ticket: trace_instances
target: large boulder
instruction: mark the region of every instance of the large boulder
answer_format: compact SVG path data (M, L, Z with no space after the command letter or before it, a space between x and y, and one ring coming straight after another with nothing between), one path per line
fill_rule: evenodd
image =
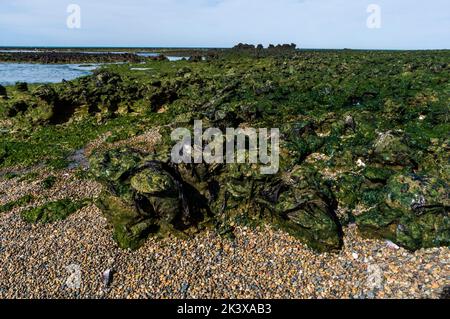
M450 220L449 216L450 204L450 197L449 186L447 182L435 177L412 174L396 174L389 179L384 191L384 200L375 208L357 217L357 223L362 234L369 237L386 238L408 249L413 250L424 248L450 245Z
M90 160L91 170L98 180L104 183L106 190L102 192L97 201L97 205L102 211L114 229L114 237L120 247L134 249L139 247L150 234L164 236L169 233L180 234L203 220L202 209L196 205L198 194L182 181L176 169L168 164L159 161L146 158L141 154L127 148L123 148L93 155ZM188 203L188 197L193 203Z

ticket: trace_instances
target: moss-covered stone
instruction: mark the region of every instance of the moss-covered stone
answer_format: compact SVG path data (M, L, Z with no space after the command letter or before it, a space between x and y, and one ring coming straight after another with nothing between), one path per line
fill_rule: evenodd
M35 199L34 196L27 194L14 201L6 203L6 204L0 206L0 213L9 211L16 207L19 207L28 204L34 200Z
M384 191L384 198L378 207L357 217L357 223L362 233L372 237L387 238L408 249L415 250L424 247L446 246L450 245L450 201L449 186L447 182L433 177L413 174L397 174L391 177Z
M111 150L91 157L91 171L108 189L102 193L96 203L105 215L114 228L114 237L122 248L137 249L150 234L164 236L169 233L176 234L195 226L205 218L201 209L194 209L194 206L201 207L195 201L195 196L201 196L197 192L183 181L179 175L176 168L159 161L147 159L142 155L126 148L118 150ZM193 202L188 202L188 196Z
M65 199L49 202L41 206L24 211L21 214L22 218L26 221L30 223L49 223L64 219L84 206L86 203L82 201L77 201L75 202L67 198Z
M55 176L52 175L47 177L41 183L44 189L51 189L54 185L56 183L57 179Z
M15 85L15 89L20 92L24 92L28 91L28 84L25 82L17 82Z
M321 251L331 250L340 248L342 244L342 233L341 226L336 216L335 211L337 204L328 187L320 178L316 172L299 168L295 168L291 173L289 183L284 185L285 191L281 190L281 193L275 203L275 218L278 225L289 232L294 236L304 241L311 247Z

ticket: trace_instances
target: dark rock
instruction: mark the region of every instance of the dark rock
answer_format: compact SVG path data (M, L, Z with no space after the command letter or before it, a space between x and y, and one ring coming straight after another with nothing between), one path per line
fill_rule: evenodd
M17 82L15 85L16 90L20 92L27 92L28 90L28 84L25 82Z
M28 110L28 109L30 106L27 101L21 100L16 100L11 103L7 109L7 116L9 117L13 117Z
M1 85L0 86L0 97L7 97L7 92L5 87Z
M61 63L61 64L68 63L88 63L92 62L99 63L126 62L135 62L133 63L144 61L146 58L137 55L133 53L122 53L118 54L112 53L96 53L74 52L0 52L0 61L5 62L26 62L50 64ZM151 60L156 58L147 58Z
M256 168L249 170L246 164L232 164L225 166L216 164L178 165L167 164L127 149L117 149L94 155L90 158L91 172L106 186L96 203L114 228L114 237L121 248L138 248L150 234L164 236L168 233L194 231L202 221L210 218L217 226L220 233L227 233L232 229L229 224L231 219L237 222L259 222L260 217L257 212L262 212L271 222L307 243L311 247L320 251L339 249L342 244L342 232L340 224L335 214L337 204L329 189L316 172L299 168L293 170L290 175L293 182L287 184L281 181L264 175Z
M450 299L450 286L445 286L442 291L440 295L440 299L448 299L446 300Z
M106 269L102 274L102 280L104 287L109 287L111 284L113 280L114 270L110 269Z
M51 85L40 85L33 90L32 94L36 97L43 100L48 103L50 104L54 104L58 101L58 96L56 92Z

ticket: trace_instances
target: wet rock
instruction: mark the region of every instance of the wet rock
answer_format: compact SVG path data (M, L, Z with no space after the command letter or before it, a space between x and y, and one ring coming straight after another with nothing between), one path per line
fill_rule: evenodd
M427 72L432 69L419 63L410 71L407 60L424 58L411 53L398 56L385 65L377 63L377 69L363 68L360 73L353 70L375 62L383 62L386 57L360 52L295 52L295 46L272 46L268 49L246 45L240 45L224 54L235 55L233 62L223 59L181 67L154 67L144 81L121 68L105 67L89 76L55 85L39 86L30 92L11 90L10 99L0 99L3 118L2 125L11 126L1 132L33 129L42 125L64 124L72 130L71 122L90 125L91 120L125 127L115 128L105 145L133 135L149 126L160 126L162 141L151 158L135 150L114 150L91 158L92 174L107 186L98 201L115 230L115 237L126 247L137 246L147 233L164 235L166 229L185 232L196 229L197 219L207 212L221 235L239 225L257 225L263 222L279 223L303 241L324 250L339 246L339 224L352 223L356 215L360 215L360 228L401 245L415 247L429 244L433 233L438 241L431 245L446 244L445 213L449 206L440 199L435 201L431 190L442 189L441 183L433 183L426 192L397 187L391 177L397 173L407 177L412 172L419 172L427 181L448 179L448 142L446 138L448 117L445 107L445 67L439 67L431 79ZM167 160L170 132L174 127L191 127L193 119L203 119L204 128L217 127L223 130L228 127L279 127L281 131L280 173L272 176L261 176L257 165L240 164L236 165L171 165ZM240 55L256 55L260 57L277 52L276 48L296 54L285 60L282 53L271 59L239 59ZM17 147L8 141L0 153L11 165ZM40 145L44 140L40 134L28 134L19 144ZM305 172L293 174L295 164L321 172L323 176ZM435 65L445 65L446 56L436 52L432 58L441 61ZM137 112L136 125L121 115ZM65 146L64 136L54 142ZM338 207L340 222L334 219ZM402 73L404 68L417 75ZM335 59L343 53L343 61ZM56 61L49 55L47 62ZM200 50L198 56L208 55ZM59 128L53 132L59 136Z
M109 222L113 227L113 236L115 240L121 248L125 248L136 249L142 244L151 232L155 232L158 230L147 214L137 211L134 204L131 200L126 201L121 199L117 194L108 191L104 191L100 195L96 202L97 207L101 210Z
M231 164L227 166L218 164L172 165L146 157L129 149L118 149L91 156L91 172L108 187L97 200L97 204L114 228L114 237L122 248L138 248L149 235L165 236L166 232L173 233L194 231L202 221L211 218L217 226L220 233L228 233L236 223L258 223L264 215L273 223L305 242L311 247L320 251L339 249L342 244L342 230L335 214L336 202L327 186L316 173L298 168L290 173L291 182L287 183L272 176L262 175L257 167L249 169L247 164Z
M104 287L108 287L112 284L114 272L112 269L106 269L102 274L102 280Z

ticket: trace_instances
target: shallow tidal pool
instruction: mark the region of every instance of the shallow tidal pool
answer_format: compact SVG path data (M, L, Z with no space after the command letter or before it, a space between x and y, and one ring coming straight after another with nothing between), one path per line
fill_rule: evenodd
M91 74L91 72L99 66L95 64L84 65L80 64L42 64L20 63L0 63L0 85L12 85L17 82L38 83L57 83L63 80L72 80L79 77Z

